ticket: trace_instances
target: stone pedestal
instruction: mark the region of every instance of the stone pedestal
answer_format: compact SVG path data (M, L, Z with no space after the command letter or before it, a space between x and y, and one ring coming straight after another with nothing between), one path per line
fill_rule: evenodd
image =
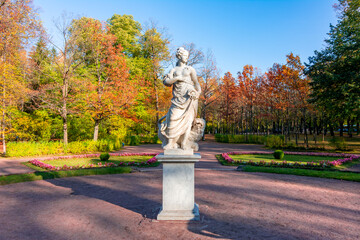
M163 164L163 193L162 208L157 217L158 220L200 220L199 210L197 205L194 201L194 165L201 158L200 154L178 154L175 152L165 152L165 154L160 154L155 157Z

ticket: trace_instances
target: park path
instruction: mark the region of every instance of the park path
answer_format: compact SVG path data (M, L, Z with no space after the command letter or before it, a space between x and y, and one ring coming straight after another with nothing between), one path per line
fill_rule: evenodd
M360 183L354 182L298 176L262 173L253 173L232 171L235 167L223 166L218 163L214 155L219 153L233 151L267 151L258 145L225 144L206 141L200 143L200 152L203 158L196 165L195 198L200 207L201 222L178 221L157 221L156 216L161 205L162 177L161 166L154 170L122 174L75 177L27 182L0 186L0 240L20 239L25 240L40 239L78 239L238 239L360 239ZM161 145L150 144L138 146L126 146L121 152L125 153L148 152L158 153L162 151ZM8 164L8 171L17 171L15 166L13 170Z
M197 222L177 221L157 221L156 216L161 205L162 179L162 171L137 172L130 174L121 174L75 177L27 182L0 186L0 240L34 240L51 239L55 240L130 239L274 239L315 239L320 240L334 239L345 240L360 239L360 183L354 182L298 176L262 173L252 173L236 171L201 170L197 169L195 175L195 198L200 210L201 221Z

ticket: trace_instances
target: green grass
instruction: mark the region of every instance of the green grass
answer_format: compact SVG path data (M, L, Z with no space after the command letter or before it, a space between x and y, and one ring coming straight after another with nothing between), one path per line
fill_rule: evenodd
M153 157L151 156L111 156L109 160L107 161L102 161L98 158L80 158L66 159L46 160L41 162L43 162L51 165L57 167L61 167L65 165L70 166L75 166L80 165L80 166L84 165L93 164L97 165L100 161L102 164L111 162L115 164L119 164L121 162L137 162L142 163L140 162L145 162L151 158Z
M340 158L338 157L332 157L316 156L296 155L285 154L284 158L281 160L276 160L272 154L250 154L248 155L229 155L233 160L238 161L249 161L258 162L262 161L269 162L273 161L277 162L281 162L285 161L290 162L298 162L303 163L312 162L327 161L336 160Z
M103 164L111 162L117 164L121 162L139 162L137 163L145 162L153 157L151 156L111 156L109 161L102 161L98 158L79 158L65 159L45 160L41 162L43 162L51 165L57 167L62 167L65 165L69 167L72 166L81 166L85 165L94 164L93 168L99 168L100 166L96 165L100 162ZM45 169L43 169L32 164L28 162L24 162L20 164L22 164L28 167L37 171L48 171ZM156 162L149 165L141 165L136 167L155 167L159 165L161 163L157 162Z
M22 162L21 164L26 166L37 171L47 171L47 170L34 165L28 162Z
M87 169L83 169L64 171L38 171L33 173L21 174L2 176L0 176L0 185L3 185L15 183L31 181L51 179L69 177L92 175L114 174L131 173L131 167L110 167L108 168L99 168Z
M331 157L315 156L293 155L285 155L285 158L282 160L276 160L273 156L272 154L253 154L251 155L229 155L230 157L236 161L247 161L251 160L254 162L258 162L262 161L269 162L273 161L277 162L281 162L285 159L288 163L289 162L295 161L303 163L310 162L315 162L323 160L335 160L340 158L338 157ZM333 170L345 170L350 167L357 164L360 164L360 160L354 160L354 161L343 164L338 166L334 166L329 169ZM240 162L236 162L230 163L224 160L222 156L219 154L220 155L216 155L216 157L220 163L220 164L230 166L238 166L242 164Z
M316 177L323 178L338 179L343 180L360 182L360 173L350 172L335 171L317 170L300 169L288 168L263 167L253 166L244 166L241 171L250 172L259 172L272 173L281 174L296 175L303 176Z

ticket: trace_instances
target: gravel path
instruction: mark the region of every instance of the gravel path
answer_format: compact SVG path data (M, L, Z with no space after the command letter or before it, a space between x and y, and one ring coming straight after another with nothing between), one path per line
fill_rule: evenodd
M60 239L173 239L339 239L360 239L360 183L326 179L259 173L250 173L229 171L196 170L196 202L200 205L201 222L158 222L155 218L161 204L161 171L139 172L127 174L79 177L22 183L0 186L0 240L19 239L23 240Z

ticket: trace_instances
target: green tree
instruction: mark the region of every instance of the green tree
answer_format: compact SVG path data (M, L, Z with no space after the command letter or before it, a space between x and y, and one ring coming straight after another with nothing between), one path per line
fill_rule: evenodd
M135 57L139 54L140 50L140 45L138 41L141 34L141 24L133 19L133 15L125 15L127 14L121 15L115 14L107 21L108 23L110 32L116 36L116 43L122 46L124 54L129 57Z
M306 73L311 77L312 97L311 101L320 107L323 107L333 119L339 121L341 130L340 134L342 135L342 126L344 119L348 119L348 125L353 125L353 119L359 119L360 113L360 54L360 1L356 0L340 0L336 7L339 14L339 19L336 26L330 25L329 37L326 41L327 45L326 48L320 51L315 51L315 56L309 58L309 62L307 65Z

